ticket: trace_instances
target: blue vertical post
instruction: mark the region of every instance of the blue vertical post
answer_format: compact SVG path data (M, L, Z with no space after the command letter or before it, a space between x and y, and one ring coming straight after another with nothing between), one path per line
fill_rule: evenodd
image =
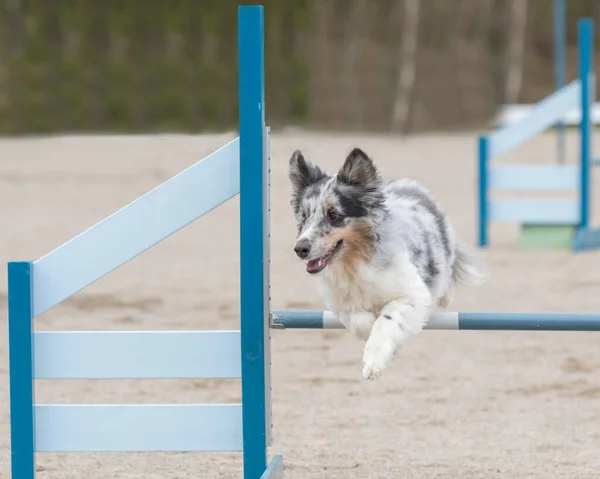
M264 15L262 6L247 6L238 8L239 102L240 171L240 250L242 386L244 479L259 479L267 467L267 413L268 383L267 376L269 339L269 273L267 182L268 174L264 140L265 124L264 67Z
M489 141L487 137L482 136L479 139L478 150L479 163L478 161L479 172L479 247L486 247L488 244L488 170L489 148Z
M9 262L8 267L8 307L9 361L11 448L11 478L16 479L35 479L35 445L33 354L32 269L32 264L28 262Z
M593 79L592 75L593 47L593 23L591 19L582 19L578 23L579 63L579 72L582 92L581 95L580 148L581 175L580 182L581 195L580 228L589 228L590 206L590 169L592 160L591 149L591 110L593 98L592 86Z
M554 0L554 36L555 70L555 90L562 88L565 84L566 58L566 0ZM565 123L561 120L556 124L557 132L557 142L558 164L564 164L565 160Z

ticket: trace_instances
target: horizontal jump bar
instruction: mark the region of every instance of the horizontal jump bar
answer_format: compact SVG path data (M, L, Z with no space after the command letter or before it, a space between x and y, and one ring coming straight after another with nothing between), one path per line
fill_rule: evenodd
M134 404L119 405L109 404L92 405L72 404L68 405L46 404L36 404L35 409L35 452L181 452L204 451L241 451L243 447L242 440L242 406L238 404L170 404L146 405Z
M216 378L237 379L241 378L240 349L240 331L35 331L34 336L34 375L36 379L159 379Z
M512 165L499 165L489 168L488 179L488 187L492 190L524 190L528 191L532 190L543 191L576 191L580 184L581 168L577 165Z
M432 330L477 330L532 331L600 331L600 314L582 313L517 313L461 312L444 312L435 314L431 317L425 329ZM272 312L271 327L275 329L344 329L342 323L329 311L316 311L280 310Z
M499 222L514 222L527 224L560 225L579 225L581 216L580 209L580 200L575 198L494 198L489 201L489 220Z

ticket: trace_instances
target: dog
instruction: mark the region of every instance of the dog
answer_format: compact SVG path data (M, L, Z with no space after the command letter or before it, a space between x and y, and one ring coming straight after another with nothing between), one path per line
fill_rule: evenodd
M458 240L449 219L427 189L418 181L406 179L384 181L371 158L361 148L353 148L336 175L331 175L306 160L300 150L295 151L289 161L289 178L292 188L291 206L297 223L297 236L293 250L306 264L306 272L315 276L327 308L335 314L347 330L365 342L362 361L362 377L371 381L380 377L400 346L420 333L437 306L446 307L452 302L456 283L479 284L487 277L486 266L476 250Z

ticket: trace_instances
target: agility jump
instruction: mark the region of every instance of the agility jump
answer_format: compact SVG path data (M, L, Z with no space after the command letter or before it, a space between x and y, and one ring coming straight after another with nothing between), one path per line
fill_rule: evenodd
M479 217L479 245L485 248L489 243L489 225L496 222L519 224L521 228L520 245L524 247L569 248L578 251L600 248L600 230L590 226L590 213L592 193L590 170L593 166L591 113L594 100L595 78L593 67L593 23L591 19L583 19L578 22L579 77L556 91L535 105L528 114L516 122L479 138L478 153L479 184L478 195ZM493 165L495 160L561 121L573 108L582 111L579 123L579 163L575 165ZM509 192L550 192L554 197L531 198L515 197L491 197L496 193ZM569 193L573 197L558 197Z
M36 475L35 455L39 452L243 451L244 479L283 478L283 459L277 455L268 464L267 447L271 445L270 326L322 328L337 324L330 314L319 312L269 312L269 131L265 123L264 80L264 27L263 6L239 7L239 137L38 260L8 263L11 457L12 479L34 479ZM240 193L240 280L241 314L239 331L84 331L36 332L33 319L228 200ZM242 386L242 404L78 405L37 404L34 392L35 379L75 379L138 378L240 378ZM600 330L600 315L571 314L558 317L539 312L538 317L520 313L444 313L433 318L428 327L435 329L525 329L587 331Z

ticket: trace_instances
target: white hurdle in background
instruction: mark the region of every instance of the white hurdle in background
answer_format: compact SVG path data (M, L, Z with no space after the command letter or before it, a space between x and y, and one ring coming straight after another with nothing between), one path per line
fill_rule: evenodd
M489 225L493 222L517 223L525 226L548 227L572 227L574 231L572 242L573 251L600 248L600 230L590 227L591 193L590 169L593 165L591 109L593 104L595 87L595 78L593 65L594 49L594 28L592 19L581 19L578 23L579 76L570 83L558 89L535 105L526 116L511 124L479 138L478 149L479 186L478 190L479 224L479 246L486 247L489 243ZM577 107L580 111L579 134L579 164L573 165L494 165L496 160L564 119L565 114ZM569 193L575 194L573 198L554 197L554 198L493 197L493 193L524 190Z

